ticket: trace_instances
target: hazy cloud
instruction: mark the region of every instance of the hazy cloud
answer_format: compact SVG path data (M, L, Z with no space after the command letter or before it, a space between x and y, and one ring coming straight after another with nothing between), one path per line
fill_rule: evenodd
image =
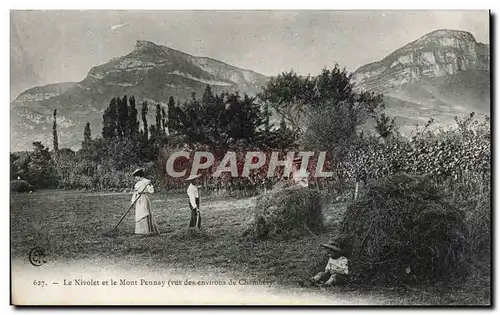
M130 24L126 23L122 23L124 24L118 24L111 26L110 30L113 31L117 30Z

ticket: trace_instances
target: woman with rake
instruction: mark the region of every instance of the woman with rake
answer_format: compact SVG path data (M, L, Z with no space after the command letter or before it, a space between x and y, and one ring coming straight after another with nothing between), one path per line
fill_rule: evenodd
M132 196L131 202L137 200L135 204L135 234L159 234L158 228L154 218L152 214L150 198L146 195L154 193L154 188L150 180L145 178L145 173L143 169L136 169L132 174L135 178L137 182L134 187L134 192Z

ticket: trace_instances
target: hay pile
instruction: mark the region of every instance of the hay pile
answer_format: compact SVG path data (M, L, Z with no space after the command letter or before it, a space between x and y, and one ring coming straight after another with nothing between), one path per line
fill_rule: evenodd
M323 228L323 219L321 197L317 191L305 188L295 186L282 189L273 190L256 198L256 203L253 211L247 223L243 236L259 239L280 237L281 238L297 237L318 232Z
M400 174L368 186L363 198L349 206L343 219L340 236L351 245L351 278L352 282L386 284L424 282L429 281L450 280L457 276L464 276L464 262L466 226L464 213L445 202L429 179L413 177Z
M26 192L35 191L35 188L28 182L24 180L12 180L10 183L10 188L11 192L22 192L20 193Z
M489 260L491 252L490 246L491 242L491 202L489 198L484 198L477 202L476 206L471 209L466 209L466 222L468 229L468 233L467 238L470 257Z

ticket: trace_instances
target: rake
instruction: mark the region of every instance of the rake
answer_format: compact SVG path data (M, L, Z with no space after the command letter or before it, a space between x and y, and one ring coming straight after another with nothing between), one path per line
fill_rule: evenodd
M133 202L123 214L118 222L114 228L114 229L104 234L107 235L113 235L123 220L133 207L136 203L137 201L142 195L149 184L148 184L144 186L144 187Z

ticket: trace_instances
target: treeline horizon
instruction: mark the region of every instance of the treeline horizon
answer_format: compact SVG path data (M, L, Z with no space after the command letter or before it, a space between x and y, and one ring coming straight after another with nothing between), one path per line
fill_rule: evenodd
M432 135L427 129L432 120L410 140L402 137L393 118L385 114L385 105L381 94L355 92L350 73L336 66L332 69L325 69L317 76L299 76L294 71L285 72L270 79L259 94L253 97L237 92L213 93L209 84L200 97L193 92L187 100L181 101L170 97L166 107L145 101L138 103L133 95L118 96L111 99L102 116L102 129L94 133L89 122L84 125L82 147L76 151L58 148L57 125L57 110L54 110L53 151L39 142L33 142L33 151L11 155L11 179L24 178L39 188L50 187L101 189L116 187L128 187L132 185L130 171L138 167L144 167L157 184L167 188L180 186L182 182L166 178L165 162L172 151L210 151L216 156L223 156L226 151L327 151L329 158L329 166L336 170L334 178L328 180L339 186L364 178L377 178L400 171L422 173L450 174L450 170L442 165L456 165L448 155L441 154L443 164L427 153L445 149L459 155L472 148L482 158L477 161L473 158L462 159L469 169L484 169L485 157L489 156L489 147L484 144L485 140L472 132L470 128L485 128L484 124L472 125L473 115L465 122L457 120L457 130ZM369 118L375 122L371 133L366 133L360 128ZM280 118L279 126L270 126L271 111ZM261 177L256 175L243 185L256 186ZM419 164L415 156L432 161L431 165ZM154 121L147 120L151 111L154 115ZM405 159L412 162L406 163L398 160ZM464 151L456 151L464 146ZM232 183L233 179L223 179Z

